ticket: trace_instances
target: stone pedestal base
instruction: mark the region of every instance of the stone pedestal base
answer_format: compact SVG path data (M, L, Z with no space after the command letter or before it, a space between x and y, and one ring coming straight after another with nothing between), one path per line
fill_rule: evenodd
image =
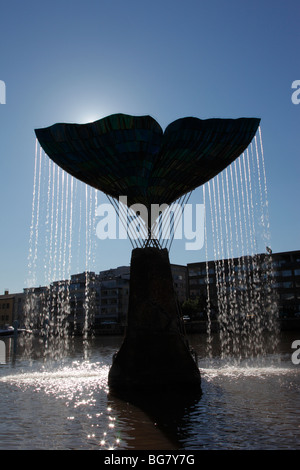
M126 393L132 391L184 391L189 392L193 389L200 390L201 377L198 367L190 351L187 340L182 331L174 290L170 264L167 249L149 248L137 249L132 251L130 282L130 290L127 332L123 343L119 351L116 355L109 373L109 386L111 391Z

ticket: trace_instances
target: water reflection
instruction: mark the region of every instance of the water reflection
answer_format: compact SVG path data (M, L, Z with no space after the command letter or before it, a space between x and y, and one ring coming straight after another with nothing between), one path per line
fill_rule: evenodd
M143 419L135 421L137 427L141 428L141 423L147 427L147 433L141 429L136 433L137 429L134 430L135 434L142 436L143 442L143 446L150 445L149 449L154 449L153 442L149 436L149 427L155 430L156 434L160 430L163 446L159 448L176 449L180 449L181 445L178 439L179 431L182 427L183 420L194 408L201 398L201 392L168 393L157 391L157 393L130 394L121 396L110 393L108 397L108 401L113 409L117 411L122 415L126 411L131 410L132 414L136 415L137 411L139 415L143 415ZM147 441L145 443L145 435L148 435Z

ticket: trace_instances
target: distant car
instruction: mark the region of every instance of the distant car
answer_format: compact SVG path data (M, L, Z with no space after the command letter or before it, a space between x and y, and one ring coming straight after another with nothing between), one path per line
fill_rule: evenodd
M183 318L183 321L190 321L190 317L187 315L185 315L181 318Z

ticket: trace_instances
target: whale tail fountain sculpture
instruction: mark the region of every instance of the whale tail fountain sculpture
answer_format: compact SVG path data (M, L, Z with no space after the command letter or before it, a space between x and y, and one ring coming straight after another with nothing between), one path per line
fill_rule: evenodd
M122 195L126 195L126 202L139 222L144 238L142 246L132 238L134 248L131 261L130 292L127 332L122 346L116 355L109 373L109 384L111 389L118 392L135 391L201 389L201 379L199 370L187 343L180 320L173 286L168 251L163 247L156 229L159 222L149 216L153 204L162 207L162 218L165 207L177 201L182 204L188 194L211 179L233 162L249 145L256 133L260 120L256 118L222 119L203 120L191 117L176 120L163 131L159 124L150 116L133 116L122 114L116 114L88 124L58 124L35 131L39 143L49 157L66 172L87 184L105 193L113 203Z

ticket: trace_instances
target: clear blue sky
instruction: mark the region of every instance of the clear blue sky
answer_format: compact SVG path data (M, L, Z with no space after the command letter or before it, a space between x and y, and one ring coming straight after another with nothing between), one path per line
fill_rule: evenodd
M299 249L299 183L300 105L291 103L292 81L300 79L299 56L300 32L300 0L180 0L86 0L18 1L0 2L0 79L6 82L6 105L0 105L0 195L1 213L0 246L1 252L0 293L7 288L12 292L22 292L27 273L27 260L32 198L35 137L33 129L59 122L85 122L120 112L139 115L150 114L165 128L171 121L184 116L196 116L200 118L253 116L261 118L268 188L272 247L275 252ZM131 243L117 245L111 250L102 250L99 244L98 270L130 263ZM171 262L186 263L203 259L203 253L177 253L171 251Z

